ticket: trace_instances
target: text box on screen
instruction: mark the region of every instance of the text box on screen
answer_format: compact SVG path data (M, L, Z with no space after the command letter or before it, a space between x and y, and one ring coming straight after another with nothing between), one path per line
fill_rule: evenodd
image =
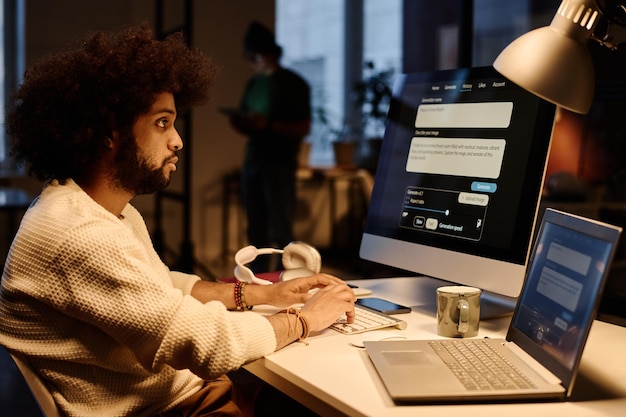
M488 102L486 103L462 103L440 104L422 104L418 106L415 122L415 127L434 128L509 128L513 107L513 102Z
M584 276L588 274L589 269L591 262L591 257L580 252L571 249L557 243L551 243L547 255L547 259L548 259L572 270Z
M548 267L544 267L542 271L537 287L538 292L549 298L571 311L575 311L583 287L582 284Z
M411 142L406 168L406 172L438 174L495 179L499 177L506 143L504 139L453 138L414 137Z

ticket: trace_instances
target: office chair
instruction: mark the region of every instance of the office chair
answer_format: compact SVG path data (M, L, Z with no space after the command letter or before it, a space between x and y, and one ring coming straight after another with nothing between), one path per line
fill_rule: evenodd
M38 405L45 417L63 417L56 404L52 396L38 376L30 366L26 360L20 354L9 352L9 354L18 368L25 380Z

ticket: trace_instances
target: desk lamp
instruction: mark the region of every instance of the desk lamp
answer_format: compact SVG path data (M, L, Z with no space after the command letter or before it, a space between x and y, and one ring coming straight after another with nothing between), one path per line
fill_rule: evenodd
M590 38L613 50L626 40L626 1L612 0L563 0L549 26L533 30L518 38L505 48L495 60L493 66L502 74L523 88L544 99L573 112L585 114L589 111L593 99L595 80L594 67L587 45Z

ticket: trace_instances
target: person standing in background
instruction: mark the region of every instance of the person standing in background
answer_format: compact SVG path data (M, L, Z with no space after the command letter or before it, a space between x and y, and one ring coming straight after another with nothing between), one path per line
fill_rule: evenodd
M296 173L298 166L298 156L302 141L310 131L311 119L310 87L304 79L294 72L281 66L280 61L283 49L276 43L273 33L259 22L254 21L249 26L244 38L244 57L249 63L255 74L247 83L240 104L241 112L230 116L230 122L234 129L248 137L243 164L242 177L243 199L247 217L247 236L249 244L259 247L283 247L294 240L293 229L296 207ZM250 266L254 272L263 272L269 270L269 256L256 259Z

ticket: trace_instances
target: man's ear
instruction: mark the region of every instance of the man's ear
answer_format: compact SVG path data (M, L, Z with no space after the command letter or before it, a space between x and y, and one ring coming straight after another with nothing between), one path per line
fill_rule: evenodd
M107 148L111 150L115 149L115 148L119 142L119 132L115 131L112 131L109 135L105 137L106 145Z

